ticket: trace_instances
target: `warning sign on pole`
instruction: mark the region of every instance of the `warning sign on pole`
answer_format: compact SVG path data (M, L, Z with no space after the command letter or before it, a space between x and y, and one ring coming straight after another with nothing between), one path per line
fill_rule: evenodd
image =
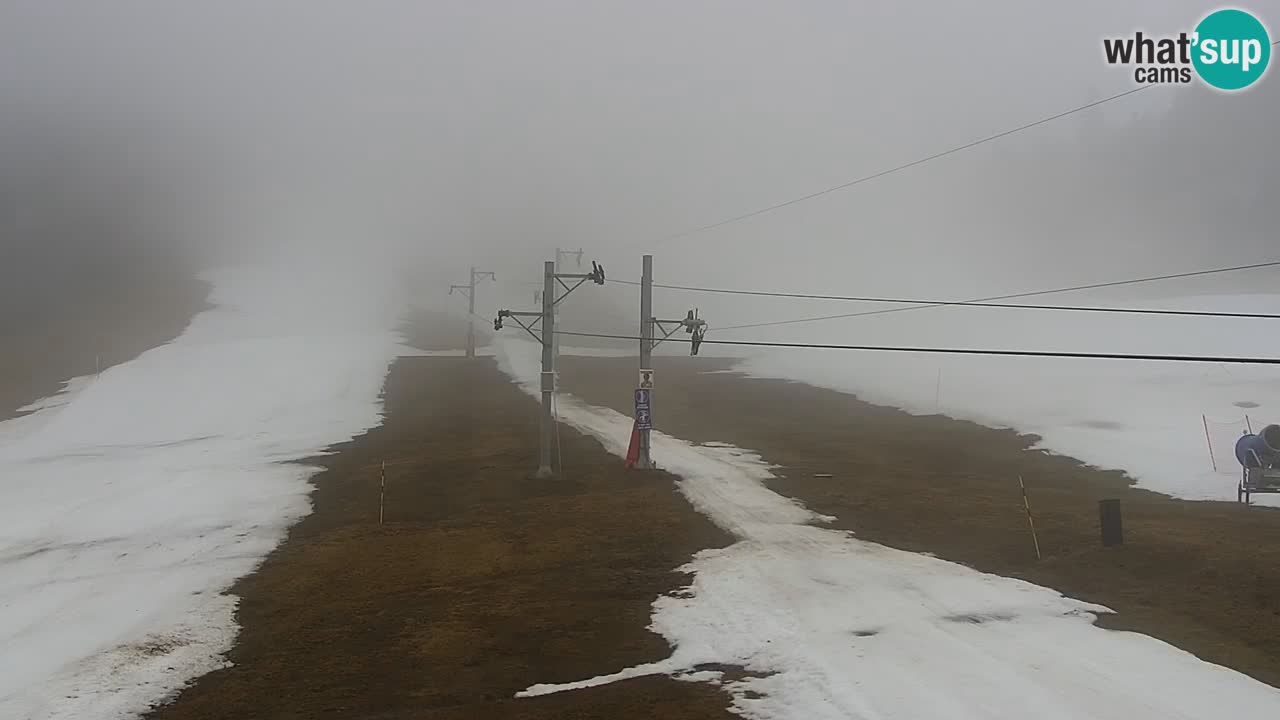
M638 387L642 389L652 389L654 386L654 370L641 368L639 371L639 382Z
M652 430L652 423L650 405L650 390L647 388L637 388L635 391L635 426L637 430Z

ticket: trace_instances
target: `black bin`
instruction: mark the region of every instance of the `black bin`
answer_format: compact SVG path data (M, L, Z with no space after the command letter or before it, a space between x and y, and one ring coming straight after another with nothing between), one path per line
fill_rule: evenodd
M1099 501L1101 533L1102 543L1106 548L1123 544L1123 529L1120 499L1105 499Z

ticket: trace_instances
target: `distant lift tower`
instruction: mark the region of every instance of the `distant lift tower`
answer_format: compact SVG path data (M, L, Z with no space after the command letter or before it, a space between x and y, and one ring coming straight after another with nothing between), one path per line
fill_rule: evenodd
M535 477L548 478L553 476L551 447L554 428L554 421L552 405L555 388L555 377L553 361L553 340L555 336L555 307L576 289L589 280L602 286L605 281L605 269L593 262L591 273L556 273L554 261L545 261L544 266L544 281L541 296L541 310L537 312L521 312L504 309L499 311L493 325L496 332L504 327L504 320L509 318L541 344L542 356L540 383L542 406L540 429L540 453L539 464ZM572 285L566 284L565 279L575 279L579 281ZM541 337L534 332L540 323ZM559 292L557 282L564 291Z
M468 330L466 352L466 357L473 359L476 355L475 328L475 318L478 317L475 310L476 288L478 281L486 278L492 281L497 281L494 272L482 271L477 271L475 267L470 267L469 285L450 285L450 296L456 291L467 297L468 301Z

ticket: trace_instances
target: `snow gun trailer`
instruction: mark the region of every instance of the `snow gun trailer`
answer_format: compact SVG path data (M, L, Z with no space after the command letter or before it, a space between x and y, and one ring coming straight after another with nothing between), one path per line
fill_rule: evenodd
M1242 473L1237 496L1238 501L1249 505L1252 494L1269 494L1280 493L1280 425L1269 425L1256 434L1245 434L1236 443L1235 454L1242 467Z

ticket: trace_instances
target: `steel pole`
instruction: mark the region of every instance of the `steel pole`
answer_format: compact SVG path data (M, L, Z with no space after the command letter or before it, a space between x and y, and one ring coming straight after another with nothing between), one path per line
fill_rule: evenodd
M468 331L466 353L466 358L474 358L476 353L475 344L475 307L476 281L476 271L474 267L470 267L468 302Z
M548 478L553 476L551 464L551 447L554 428L552 408L554 386L553 343L554 332L555 266L554 261L545 261L544 266L544 285L542 303L542 368L541 377L542 417L540 427L540 463L535 477Z
M644 255L642 268L640 314L640 369L652 369L653 330L652 293L653 278L652 271L652 255ZM653 465L651 455L651 438L649 429L640 429L639 456L636 466L641 469L651 469ZM653 390L650 390L650 416L653 411Z

